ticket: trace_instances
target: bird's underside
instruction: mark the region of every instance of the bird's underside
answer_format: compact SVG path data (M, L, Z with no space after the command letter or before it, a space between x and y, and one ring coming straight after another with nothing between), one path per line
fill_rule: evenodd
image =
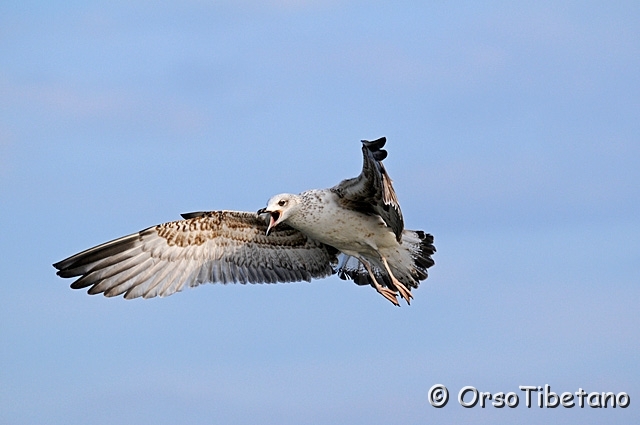
M346 180L331 189L305 192L299 195L278 195L270 200L269 205L257 213L230 211L217 211L183 214L183 219L158 225L86 250L54 264L60 277L77 279L70 286L75 289L88 288L91 295L101 293L110 297L124 294L124 298L167 296L186 288L209 282L232 283L266 283L308 281L336 274L342 279L351 279L359 285L370 285L391 302L398 305L397 295L410 302L412 289L427 277L427 269L434 264L431 257L435 251L432 236L421 231L411 231L403 228L403 219L393 187L381 161L387 156L383 149L385 138L371 142L363 141L364 166L360 176ZM338 221L345 221L334 217L350 217L354 228L365 222L379 222L372 232L342 233L339 238L333 237Z

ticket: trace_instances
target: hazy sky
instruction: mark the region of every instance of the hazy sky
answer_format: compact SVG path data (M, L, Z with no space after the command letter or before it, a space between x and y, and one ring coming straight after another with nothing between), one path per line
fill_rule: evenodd
M327 424L521 423L640 423L640 271L640 2L507 2L221 1L180 1L45 2L36 0L0 4L0 246L0 424L136 423ZM407 227L432 232L438 252L428 280L422 283L411 306L394 307L373 290L334 277L309 283L269 285L207 285L162 299L124 301L72 291L50 264L91 246L179 217L180 212L213 209L258 210L275 193L327 187L361 172L360 139L388 137L386 165L401 201ZM629 408L526 408L520 385L548 385L555 392L626 392L632 397ZM460 407L456 393L467 384L486 392L516 392L521 399L518 408ZM440 410L428 404L428 389L436 383L449 387L450 403Z

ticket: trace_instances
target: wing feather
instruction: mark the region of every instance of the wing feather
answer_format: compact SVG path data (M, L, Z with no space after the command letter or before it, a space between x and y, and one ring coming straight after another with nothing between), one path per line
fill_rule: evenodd
M387 141L385 137L372 141L362 140L363 166L361 174L357 177L345 180L330 190L338 195L339 200L344 207L356 210L366 214L379 215L393 231L400 243L404 226L403 217L397 197L391 181L382 162L387 157L387 152L381 149Z
M306 236L302 233L285 225L278 226L266 237L266 222L254 213L231 211L215 211L186 215L187 219L161 224L103 244L87 250L54 264L59 276L67 278L78 278L70 286L75 289L88 288L90 294L102 293L110 297L124 294L125 298L168 296L183 289L209 282L269 283L298 281L324 277L333 273L332 265L336 264L336 250Z

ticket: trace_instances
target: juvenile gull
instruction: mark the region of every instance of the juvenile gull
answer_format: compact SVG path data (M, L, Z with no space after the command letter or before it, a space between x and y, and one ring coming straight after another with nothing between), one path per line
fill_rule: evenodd
M358 177L345 180L330 189L305 191L299 194L280 194L271 198L267 206L256 213L233 211L217 211L182 214L183 219L158 225L94 247L54 264L58 275L64 278L79 278L70 285L74 289L89 287L88 294L103 294L109 297L124 294L125 298L168 296L183 289L209 282L267 283L305 281L337 273L342 280L351 279L359 285L370 285L391 302L399 306L397 295L409 302L412 297L411 290L427 277L427 269L435 264L431 257L435 252L432 236L421 231L406 230L398 201L390 179L382 163L388 154L382 148L386 142L386 137L373 141L362 140L363 170Z

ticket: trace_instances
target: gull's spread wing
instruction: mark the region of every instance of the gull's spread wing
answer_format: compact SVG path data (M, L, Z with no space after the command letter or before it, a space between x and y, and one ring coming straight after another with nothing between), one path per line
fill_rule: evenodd
M344 207L365 213L379 215L400 241L404 227L403 217L391 180L382 163L388 153L382 149L387 139L383 137L374 141L363 140L363 168L361 173L358 177L345 180L331 189L336 194Z
M270 283L299 281L325 277L333 273L337 251L285 225L279 226L266 236L266 222L254 213L231 211L215 211L183 215L186 219L158 225L87 250L54 264L58 275L65 278L79 277L70 286L75 289L90 287L89 294L103 293L109 297L124 294L125 298L168 296L183 289L209 282Z

